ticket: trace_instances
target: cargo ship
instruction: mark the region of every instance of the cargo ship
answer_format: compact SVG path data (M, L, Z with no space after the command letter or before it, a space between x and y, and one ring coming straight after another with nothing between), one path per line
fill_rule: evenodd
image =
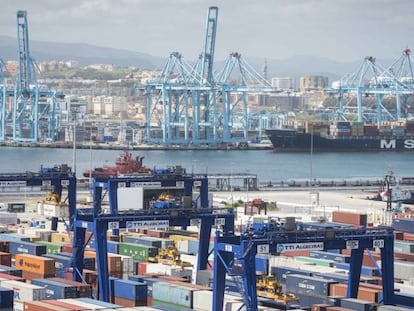
M266 133L272 143L274 149L280 151L304 151L308 152L313 151L349 151L358 152L381 151L410 151L414 152L414 120L399 122L394 124L378 126L361 122L310 122L274 129L267 129Z
M84 171L83 176L86 177L98 177L102 178L115 177L126 174L149 174L151 171L151 169L143 165L143 157L139 157L133 158L131 153L129 151L125 151L117 157L115 162L115 166L106 166L96 168L93 170L88 170Z

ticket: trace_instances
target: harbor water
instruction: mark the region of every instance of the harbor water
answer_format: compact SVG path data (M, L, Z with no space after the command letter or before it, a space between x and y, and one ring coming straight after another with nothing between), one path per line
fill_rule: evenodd
M348 152L340 153L334 152L312 153L280 153L270 150L143 150L139 151L132 151L133 156L144 156L144 165L153 168L164 168L179 165L187 169L187 173L229 174L242 173L257 174L259 181L263 183L270 181L286 181L290 179L303 179L307 180L318 179L382 178L392 171L396 177L410 177L414 176L413 154L408 152L381 152L359 153ZM16 173L28 171L37 172L41 165L48 167L65 163L74 168L79 178L85 170L106 165L113 166L116 157L123 151L117 150L101 150L77 149L74 153L73 149L16 147L0 147L0 173Z

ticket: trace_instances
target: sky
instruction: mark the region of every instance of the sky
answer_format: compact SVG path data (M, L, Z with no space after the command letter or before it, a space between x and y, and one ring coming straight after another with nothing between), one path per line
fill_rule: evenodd
M223 0L219 1L203 0L0 0L0 35L16 37L16 10L27 10L30 40L71 43L84 43L145 53L155 56L166 57L172 52L178 51L188 60L195 60L203 49L208 8L212 6L218 6L218 18L215 53L215 60L224 60L232 52L238 52L247 57L258 57L272 59L283 59L305 55L322 57L340 61L354 61L362 59L366 56L373 56L379 59L392 58L397 59L406 47L414 48L414 1L410 0Z

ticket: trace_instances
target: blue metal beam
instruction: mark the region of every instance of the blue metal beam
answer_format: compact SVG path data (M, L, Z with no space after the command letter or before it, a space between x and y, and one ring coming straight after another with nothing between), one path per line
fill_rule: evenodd
M393 229L389 227L366 229L316 230L300 231L286 231L278 227L272 228L268 227L260 231L253 228L239 236L217 236L215 240L214 267L223 271L222 264L231 266L233 262L223 262L222 258L227 258L224 253L231 254L239 261L242 266L244 283L245 306L247 310L257 310L257 299L254 286L256 281L255 258L259 245L262 254L264 249L267 254L278 254L299 244L305 246L309 243L322 250L352 248L351 255L349 282L347 293L348 297L357 297L364 249L381 248L383 288L384 294L384 304L394 304L393 273ZM224 286L223 277L215 277L213 285L213 310L218 311L223 309Z

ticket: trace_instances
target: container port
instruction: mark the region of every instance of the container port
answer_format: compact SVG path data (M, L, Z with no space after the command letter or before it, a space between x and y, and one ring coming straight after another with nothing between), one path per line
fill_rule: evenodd
M111 310L282 310L409 310L414 292L414 243L411 214L406 211L392 213L393 222L385 226L388 214L383 210L387 202L360 199L345 194L341 200L328 190L324 196L332 196L332 202L343 203L346 207L335 207L305 206L310 194L306 191L251 192L251 202L239 207L217 207L230 192L208 192L208 175L187 174L181 166L175 170L159 170L140 176L95 178L93 185L95 195L93 205L87 206L78 202L88 193L76 189L71 170L66 166L55 166L53 170L42 168L38 174L2 174L0 179L35 185L44 185L45 180L50 181L42 200L37 196L25 201L7 202L7 193L2 193L2 203L12 209L0 211L0 220L4 229L0 236L0 284L2 297L1 310ZM47 211L40 206L46 201L68 211L64 213L53 209ZM361 208L367 201L372 203L371 209L362 212ZM277 201L277 210L269 207L272 200ZM65 204L60 204L63 197L69 198ZM49 192L52 185L54 196ZM109 199L116 194L117 200Z

